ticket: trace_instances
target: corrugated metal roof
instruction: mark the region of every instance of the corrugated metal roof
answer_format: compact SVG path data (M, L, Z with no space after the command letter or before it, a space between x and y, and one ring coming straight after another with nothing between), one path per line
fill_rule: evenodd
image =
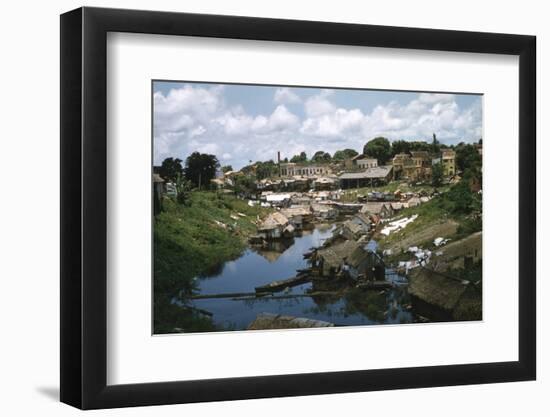
M356 179L371 179L386 178L390 173L393 168L394 167L387 165L381 166L370 168L362 172L352 172L341 174L339 178L344 180L351 179L351 180Z

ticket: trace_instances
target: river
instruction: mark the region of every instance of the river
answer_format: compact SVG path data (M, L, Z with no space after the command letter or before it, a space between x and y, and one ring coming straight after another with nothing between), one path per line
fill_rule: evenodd
M301 317L331 322L338 326L407 323L414 321L411 314L404 306L410 303L406 291L399 289L384 292L358 290L350 291L343 297L332 296L273 299L269 297L241 300L226 298L198 299L191 301L194 307L210 312L215 325L226 330L244 330L258 315L263 312ZM259 251L252 248L247 249L238 259L227 262L211 275L207 276L197 277L196 282L199 294L239 293L254 292L254 288L275 280L289 278L296 275L296 270L307 267L307 260L303 260L303 254L311 248L320 246L331 234L334 226L328 225L317 225L313 231L304 231L302 235L285 244L279 243L277 247L267 251ZM288 289L284 294L302 294L311 288L312 284L308 283Z

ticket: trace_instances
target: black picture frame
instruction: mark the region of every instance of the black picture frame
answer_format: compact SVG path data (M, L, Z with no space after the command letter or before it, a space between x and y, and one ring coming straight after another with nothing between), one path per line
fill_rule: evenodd
M536 81L536 38L532 36L273 19L95 8L84 7L61 15L61 348L61 401L81 409L89 409L290 396L534 380L536 376ZM107 92L106 51L108 32L120 32L328 44L514 55L519 56L519 278L519 361L506 362L316 373L107 386L107 276L106 272L107 216L107 122L106 99Z

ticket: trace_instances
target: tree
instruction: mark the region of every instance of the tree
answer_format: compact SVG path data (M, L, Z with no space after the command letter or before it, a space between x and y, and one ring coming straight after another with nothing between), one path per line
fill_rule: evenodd
M409 153L411 149L410 143L408 141L402 140L397 140L392 143L392 156L394 156L401 153Z
M385 164L391 157L391 146L389 140L383 137L376 137L365 144L363 151L363 153L377 159L381 165Z
M203 154L198 152L194 152L186 159L185 176L192 184L200 189L204 187L209 187L211 179L215 178L217 168L220 166L216 156L208 154Z
M338 161L347 160L345 159L350 159L358 155L358 152L352 149L346 148L348 149L340 150L336 151L333 156L332 159Z
M474 145L461 143L455 148L456 154L456 165L459 170L463 172L468 169L479 170L481 169L481 157L478 152L478 151Z
M446 205L447 210L455 214L470 214L472 210L475 205L475 198L474 194L470 191L470 187L468 181L462 179L459 183L453 186L445 195Z
M165 159L162 163L158 173L165 181L170 182L176 182L178 176L183 175L184 171L182 164L182 159L169 157Z
M317 151L312 158L312 161L315 162L319 163L320 162L330 162L331 158L331 156L329 153L322 151Z
M223 165L221 169L223 173L230 172L228 171L233 171L233 167L230 165L225 165L224 167Z
M432 154L436 155L437 154L438 154L440 150L439 147L439 142L436 137L436 135L434 132L433 135L432 148L431 150Z
M291 158L290 162L296 163L305 162L307 161L307 156L305 152L302 152L298 155L296 155Z
M430 144L424 141L414 141L410 142L410 151L425 151L429 153L433 152L432 151L432 144Z
M262 162L257 162L256 165L256 176L258 180L259 180L273 176L277 175L278 173L278 168L277 164L275 164L273 160L268 160L270 161Z
M189 197L191 193L192 187L192 183L188 180L182 175L180 174L175 181L177 194L177 201L181 204L185 204L189 201Z
M242 175L235 177L233 187L234 191L237 195L248 196L252 194L256 189L256 184L253 177L249 175Z
M443 168L441 163L437 163L432 166L432 186L436 188L440 186L442 184L443 174Z

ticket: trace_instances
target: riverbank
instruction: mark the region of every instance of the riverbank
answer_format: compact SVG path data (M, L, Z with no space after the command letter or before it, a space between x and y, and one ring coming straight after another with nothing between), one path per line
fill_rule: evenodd
M259 219L268 214L271 210L257 206L249 206L246 201L238 199L233 196L214 192L205 191L192 193L184 206L166 197L163 202L163 211L154 219L154 292L155 296L154 327L155 333L164 333L177 332L180 328L192 331L210 331L216 329L208 316L188 306L176 305L171 302L172 298L179 293L191 294L195 288L194 277L210 274L226 262L236 258L246 249L248 237L256 232L256 225Z
M404 209L397 215L393 217L391 221L402 219L414 219L404 227L385 234L380 233L375 236L380 249L384 251L389 262L401 260L403 254L411 247L420 247L432 250L437 249L434 240L438 238L449 239L455 241L482 230L481 207L481 195L470 193L464 195L450 191L433 197L430 201L418 206ZM464 204L464 198L468 199L466 207Z

